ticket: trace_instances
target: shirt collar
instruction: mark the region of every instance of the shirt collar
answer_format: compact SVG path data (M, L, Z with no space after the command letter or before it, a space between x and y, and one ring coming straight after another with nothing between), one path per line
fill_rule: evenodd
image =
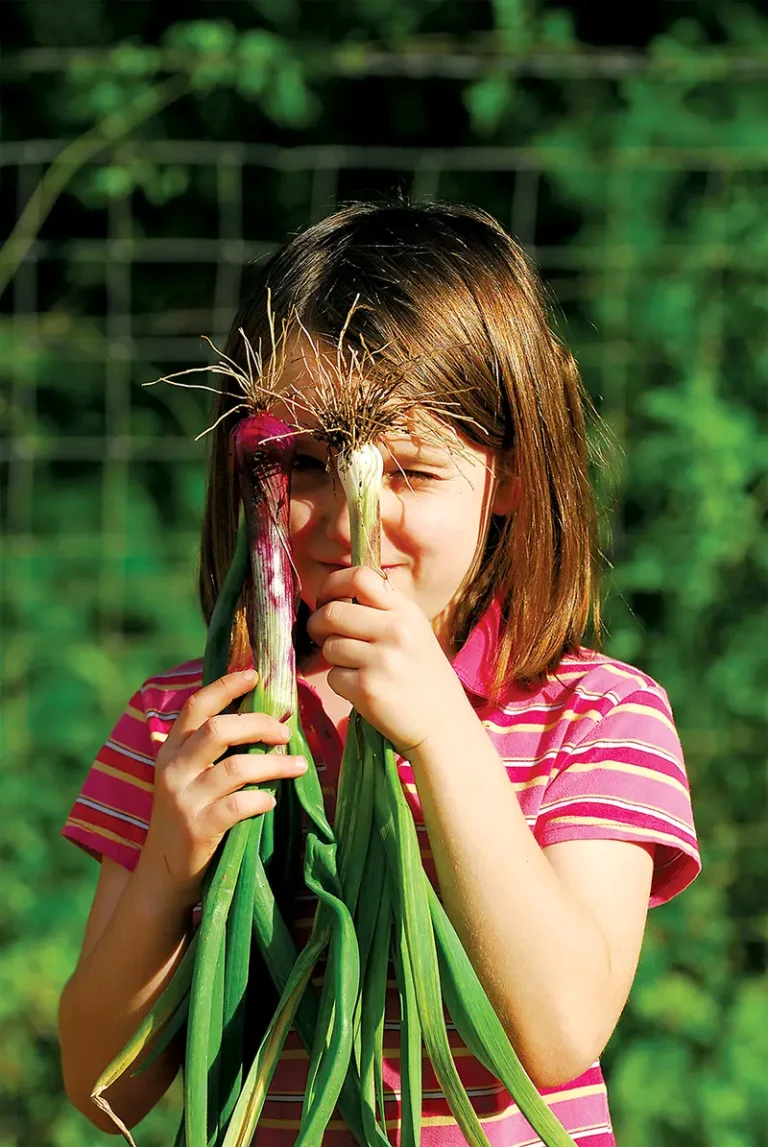
M501 626L501 611L500 596L493 599L485 612L470 632L466 640L451 662L453 668L465 688L474 694L486 700L490 697ZM253 667L253 654L249 652L248 658L244 668ZM299 672L298 677L300 684L307 685Z
M501 621L501 605L499 595L492 600L488 608L471 631L461 648L452 660L452 666L463 685L471 692L487 700L490 695L499 641Z

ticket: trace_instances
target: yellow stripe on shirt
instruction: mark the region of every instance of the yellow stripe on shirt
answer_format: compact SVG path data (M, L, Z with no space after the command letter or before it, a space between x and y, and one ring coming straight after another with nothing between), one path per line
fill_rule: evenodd
M124 846L140 851L142 846L135 843L106 829L88 822L73 817L69 817L65 825L76 827Z
M93 765L94 770L103 774L114 777L144 791L152 793L154 789L153 784L139 779L112 766L106 764L97 758Z

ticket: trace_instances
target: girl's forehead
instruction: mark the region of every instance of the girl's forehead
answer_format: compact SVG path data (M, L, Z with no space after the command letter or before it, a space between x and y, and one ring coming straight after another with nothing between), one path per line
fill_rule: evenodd
M465 452L468 444L462 441L454 429L448 425L439 423L426 412L414 411L407 425L398 426L375 436L374 441L388 451L400 454L415 454L439 458L448 458L460 452ZM312 445L325 448L329 437L327 430L313 412L296 409L293 403L278 402L271 412L300 431L300 439Z
M369 437L392 453L433 457L437 460L485 455L486 451L465 437L449 417L440 417L428 396L422 404L412 390L409 396L399 390L404 378L394 387L384 371L377 370L376 357L357 359L322 340L303 336L288 341L276 388L280 397L272 412L301 431L303 437L322 447L329 438L337 445L353 423L359 429L358 417L369 426L374 422L377 431ZM371 419L371 410L378 413Z
M456 439L456 433L448 422L441 421L431 412L412 398L401 403L392 400L392 389L374 372L345 374L344 369L336 369L336 355L327 350L322 364L312 354L294 349L293 353L287 353L275 388L279 397L271 409L276 416L310 435L316 433L319 438L336 428L333 424L340 415L342 423L355 421L357 405L363 419L379 406L388 411L380 437L384 437L390 446L449 448Z

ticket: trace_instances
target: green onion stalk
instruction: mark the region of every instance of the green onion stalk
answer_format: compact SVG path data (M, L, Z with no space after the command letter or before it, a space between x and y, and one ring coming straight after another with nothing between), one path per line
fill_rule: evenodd
M309 1050L314 1046L318 1003L309 976L329 940L336 943L336 972L348 983L357 984L356 941L348 912L339 895L334 834L325 816L321 786L299 724L292 634L296 600L295 579L288 546L289 481L294 447L292 428L263 413L244 418L232 434L232 451L244 505L234 555L211 618L204 657L203 680L207 685L228 671L233 620L247 578L252 578L248 629L259 683L242 705L289 721L292 732L290 752L304 752L310 769L294 782L280 782L277 811L294 797L310 819L305 867L307 881L332 909L321 920L312 951L299 954L278 907L267 873L277 860L280 843L268 829L273 813L240 823L228 832L206 874L201 924L165 990L132 1037L97 1081L91 1098L109 1115L129 1143L136 1147L129 1130L111 1108L103 1093L148 1051L135 1074L147 1069L187 1023L184 1112L176 1147L210 1147L225 1140L250 1143L250 1116L257 1116L291 1021ZM252 935L282 1001L260 1045L244 1085L244 1009ZM331 1109L337 1098L345 1118L361 1144L365 1143L359 1117L359 1079L351 1069L341 1081L334 1074L332 1091L320 1092L320 1100ZM261 1102L251 1103L247 1085L256 1071L261 1089ZM344 936L335 937L339 918ZM295 840L282 849L291 852Z
M288 939L283 931L275 935L274 918L264 896L252 918L264 959L282 996L242 1087L223 1141L224 1147L244 1147L251 1142L287 1032L293 1020L310 1053L306 1099L296 1144L314 1145L319 1142L337 1104L359 1143L387 1145L386 1136L366 1138L360 1114L360 1081L352 1058L353 1036L352 1020L359 990L358 946L350 908L352 872L360 876L353 849L358 837L367 843L373 814L372 791L362 832L342 832L346 846L337 852L336 836L326 819L321 790L314 767L293 783L296 797L309 822L303 879L319 899L311 934L305 947L296 957L286 978ZM262 555L263 600L255 602L254 615L257 620L267 611L288 611L282 588L287 582L288 548L269 544L269 555ZM292 732L287 751L311 757L298 720L294 666L292 660L291 704L285 712ZM339 795L337 816L343 825L360 815L360 807L348 785ZM323 988L319 1003L307 991L315 965L327 948L327 956ZM280 491L274 486L271 503L274 512L287 505L287 484ZM257 886L264 886L263 870L267 859L262 848L257 877ZM275 639L269 637L265 653L274 664ZM259 633L250 631L256 668ZM284 957L276 968L275 948L283 950ZM253 535L269 536L266 522ZM286 659L293 657L293 646L284 650ZM268 438L277 439L274 429Z
M278 809L294 799L309 818L303 878L319 899L312 935L302 953L289 952L290 938L279 914L268 876L282 849L281 874L285 879L298 838L290 832L288 842L275 841L273 813L233 827L224 846L232 849L233 869L239 864L234 904L220 943L219 967L224 964L221 1025L218 1019L217 977L200 975L192 984L185 1084L186 1147L249 1145L289 1028L294 1021L311 1049L311 1063L316 1065L316 1103L297 1140L315 1143L317 1127L325 1127L346 1083L345 1109L351 1113L353 1130L356 1124L356 1079L348 1076L347 1032L343 1022L335 1023L328 1046L319 1050L313 1003L301 1009L317 961L329 945L326 974L338 994L356 997L358 982L357 944L351 914L343 899L337 871L336 840L325 816L320 785L305 741L300 745L312 766L300 780L267 787L277 792ZM267 413L244 418L233 431L233 451L241 490L250 552L251 596L247 627L259 682L243 704L291 724L293 750L299 731L293 630L297 592L288 541L289 487L295 437L290 428ZM252 929L281 996L276 1010L246 1075L243 1059L243 1017ZM195 1014L208 1015L208 1049L194 1026ZM285 962L275 970L276 931ZM205 1081L210 1104L204 1121ZM242 862L245 854L252 858L253 869ZM297 814L286 819L296 827ZM352 1008L339 1008L344 1017ZM240 836L247 840L241 853ZM248 751L265 751L260 745Z
M418 1147L421 1134L421 1057L422 1041L453 1115L470 1147L488 1147L488 1141L456 1069L446 1030L444 1004L468 1048L503 1083L546 1147L574 1147L574 1142L550 1110L522 1066L423 867L414 820L404 796L392 744L353 711L342 774L353 768L372 782L373 824L362 877L366 891L357 899L357 923L364 989L356 1017L361 1079L361 1114L369 1136L385 1126L381 1069L387 959L392 957L400 1000L401 1140L402 1147ZM368 564L380 570L379 498L383 456L371 441L342 452L336 465L349 507L353 565ZM336 828L341 851L346 828L337 818ZM351 758L362 745L362 761Z
M238 941L241 958L239 975L228 972L233 957L230 930L226 935L225 1037L232 1031L233 1050L225 1094L228 1100L219 1117L217 1141L227 1147L250 1145L288 1030L293 1022L309 1051L313 1102L302 1120L297 1143L316 1144L337 1105L361 1145L365 1140L359 1116L359 1078L350 1062L351 1032L350 1018L358 990L358 953L353 921L341 890L340 869L350 867L343 850L337 858L336 838L325 816L321 786L299 722L292 630L295 618L296 593L288 542L289 479L293 448L288 439L287 427L268 415L244 420L234 431L234 448L250 543L253 592L248 616L249 636L260 681L251 696L254 707L287 722L292 730L288 750L304 754L311 766L296 782L280 782L276 817L284 800L294 798L308 819L303 879L319 900L310 940L302 951L296 954L270 888L272 871L281 849L270 828L271 813L250 823L250 849L255 858L254 900L242 913L244 920L251 910L252 926L262 955L281 998L245 1079L242 1061L242 1035L235 1018L245 990L245 930ZM317 962L327 948L325 990L318 1005L310 981ZM339 1001L327 1038L323 1019L327 995ZM296 842L290 834L281 865L284 877ZM226 1037L220 1055L222 1073L227 1065ZM208 1063L216 1064L215 1049L209 1048Z
M205 893L199 934L203 957L195 963L188 1022L184 1083L187 1147L216 1147L231 1116L242 1086L244 1046L244 1018L257 879L265 877L264 864L269 862L274 848L274 812L235 824L227 835L212 872L225 868L232 901ZM289 426L263 411L239 420L232 433L230 447L241 496L250 561L250 592L247 620L257 684L241 703L241 711L263 712L285 722L295 701L295 656L292 637L296 583L287 544L290 475L295 451L295 435ZM278 751L254 744L247 752ZM261 786L275 794L276 784Z

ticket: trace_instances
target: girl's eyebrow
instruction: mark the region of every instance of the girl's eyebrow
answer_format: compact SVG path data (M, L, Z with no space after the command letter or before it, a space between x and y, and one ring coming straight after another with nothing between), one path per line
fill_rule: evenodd
M383 444L385 450L401 456L406 455L443 463L449 461L450 455L446 450L435 444L429 443L418 443L404 437L403 439L387 439Z
M304 433L299 437L297 439L297 449L300 450L303 448L310 447L325 450L326 446L323 440L309 433Z

